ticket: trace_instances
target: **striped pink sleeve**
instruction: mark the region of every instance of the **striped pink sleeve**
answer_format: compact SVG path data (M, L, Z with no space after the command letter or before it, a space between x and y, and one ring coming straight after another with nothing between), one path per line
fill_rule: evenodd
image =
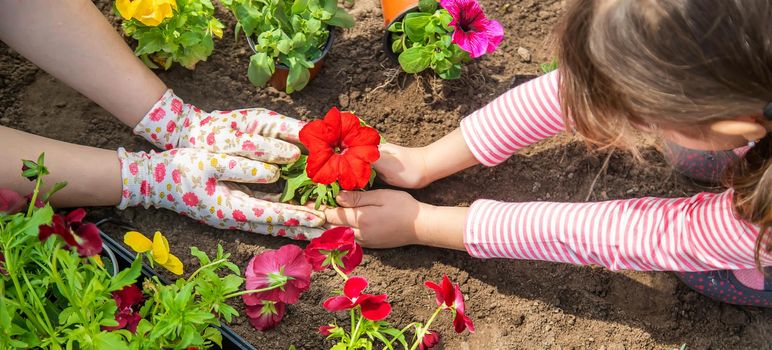
M702 193L689 198L664 199L660 198L643 198L592 203L553 203L547 202L505 203L487 200L476 201L471 207L465 232L465 246L472 256L483 258L502 258L540 260L586 265L599 265L614 270L625 269L640 270L699 271L755 268L754 257L755 241L760 229L734 216L731 206L732 190L720 194ZM772 253L762 256L763 266L772 265Z
M558 97L558 72L554 71L550 73L520 85L510 90L467 117L461 121L461 129L466 143L478 161L487 166L494 166L504 161L520 149L528 146L538 141L554 135L564 130L564 124Z

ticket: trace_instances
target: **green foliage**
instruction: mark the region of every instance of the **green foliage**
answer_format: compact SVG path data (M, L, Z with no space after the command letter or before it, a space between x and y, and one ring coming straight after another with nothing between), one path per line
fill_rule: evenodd
M338 207L337 203L335 199L340 191L340 186L336 181L329 185L319 184L315 184L308 176L306 172L307 159L307 155L301 155L297 161L291 164L284 165L281 170L281 177L287 181L280 199L281 202L289 202L294 200L301 205L311 201L315 203L315 208L318 209L323 205L330 207ZM370 176L369 186L371 187L376 177L376 171L373 169Z
M546 74L555 70L558 68L558 59L553 57L552 61L540 64L540 68L544 74Z
M216 256L212 259L195 247L191 247L191 254L198 259L201 267L186 279L180 278L172 284L164 285L155 277L142 283L147 300L140 310L141 319L136 334L131 337L131 349L148 350L160 348L183 349L190 347L207 348L216 344L220 347L222 340L222 335L216 327L220 326L219 318L229 322L239 313L226 302L230 294L237 292L245 280L239 276L239 268L228 261L230 254L224 253L222 246L218 245ZM227 271L231 273L222 274Z
M462 64L471 60L468 53L452 42L451 34L454 29L448 25L453 19L446 9L437 9L436 1L420 1L420 11L408 13L401 22L395 22L388 29L391 33L391 51L398 55L398 61L405 72L415 74L430 68L444 79L456 79L460 77Z
M151 68L160 68L169 69L175 61L189 69L194 69L196 64L200 61L204 61L211 55L214 45L213 37L221 37L224 26L214 15L214 6L210 0L176 0L177 7L172 17L165 19L159 26L147 26L135 19L124 21L122 25L125 34L139 41L134 53L141 58L143 62Z
M310 76L309 70L314 67L314 61L320 58L330 34L330 26L350 28L354 25L354 18L337 4L337 0L222 0L223 4L231 10L238 20L236 31L237 36L241 30L254 41L255 54L250 58L248 76L251 83L260 87L264 86L274 73L276 64L281 64L289 69L286 87L286 93L302 90L308 83Z

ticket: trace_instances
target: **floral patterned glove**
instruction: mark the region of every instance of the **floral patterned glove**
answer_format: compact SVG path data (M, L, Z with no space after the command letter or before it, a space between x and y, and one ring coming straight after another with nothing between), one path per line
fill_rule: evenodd
M293 162L300 154L299 148L290 142L298 143L298 134L304 123L269 110L257 108L223 111L204 112L195 106L186 104L169 89L150 110L134 129L134 133L143 137L158 147L168 150L176 148L198 148L217 153L224 153L241 156L274 164L285 164Z
M297 239L311 239L321 235L321 226L325 222L323 213L305 207L276 203L278 195L253 192L237 183L270 183L279 179L279 168L274 165L238 156L214 153L194 148L181 148L160 153L148 152L129 153L120 147L118 154L121 164L123 191L119 209L141 205L146 208L152 207L169 209L216 227L226 229L234 229Z

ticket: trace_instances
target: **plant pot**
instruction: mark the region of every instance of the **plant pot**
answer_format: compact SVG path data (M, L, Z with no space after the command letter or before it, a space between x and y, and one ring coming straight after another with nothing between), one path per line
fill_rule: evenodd
M103 242L102 252L100 256L103 258L102 260L105 265L105 268L110 271L112 276L118 275L119 269L119 263L115 254L110 246L104 243Z
M269 85L280 91L286 91L286 84L289 73L289 67L276 62L274 74L271 77L268 82ZM324 64L325 59L333 44L334 40L334 30L330 29L327 41L319 58L311 62L315 65L309 71L310 76L309 79L309 84L317 76ZM257 53L253 40L249 36L245 36L248 44L254 53Z
M106 247L115 255L117 266L121 269L129 268L136 255L130 252L120 244L100 230L100 234L105 248ZM256 350L251 344L236 334L233 330L223 324L219 328L222 335L222 350ZM146 264L143 264L140 277L138 282L141 286L142 280L156 276L163 284L170 284L167 280L158 274ZM99 223L105 222L105 219Z
M386 54L393 62L398 63L398 55L393 52L391 48L391 33L388 29L393 23L397 22L402 21L407 14L418 10L417 1L412 1L413 5L406 9L405 9L390 21L387 24L385 32L382 40L384 48L384 51ZM390 0L382 0L382 2L386 2Z
M418 0L381 0L382 11L384 19L384 22L387 28L398 18L406 13L410 11L418 5Z

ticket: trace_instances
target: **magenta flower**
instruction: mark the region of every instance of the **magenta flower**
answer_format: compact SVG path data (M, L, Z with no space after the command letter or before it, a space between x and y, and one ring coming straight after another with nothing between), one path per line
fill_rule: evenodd
M448 25L455 28L452 38L452 43L458 44L463 50L470 53L471 58L476 58L494 51L502 41L504 33L503 28L498 21L488 19L484 13L482 8L476 0L441 0L440 5L449 12L453 19Z
M368 285L367 279L360 277L351 277L345 283L342 296L338 296L332 297L325 301L323 305L325 309L331 312L345 311L353 308L357 306L361 306L361 312L363 317L369 320L378 321L385 319L391 311L391 306L387 300L387 294L378 295L364 294L362 292Z
M283 302L262 301L255 305L248 305L246 308L246 313L250 323L257 330L263 331L271 329L277 326L280 322L285 314L286 306Z
M242 295L244 302L249 306L255 306L267 300L289 304L297 303L301 294L310 288L310 278L312 270L311 264L307 262L303 250L295 245L285 245L279 249L266 251L252 258L248 264L245 273L247 290L265 289L271 287L277 287L267 291Z
M102 240L100 236L99 230L95 224L83 221L86 215L86 211L80 207L64 216L58 213L53 216L51 225L40 225L38 238L42 242L46 241L51 235L57 235L62 238L69 248L77 250L78 254L82 257L86 257L98 255L102 252Z
M11 215L21 211L27 202L24 197L20 195L16 192L10 189L0 188L0 215Z

